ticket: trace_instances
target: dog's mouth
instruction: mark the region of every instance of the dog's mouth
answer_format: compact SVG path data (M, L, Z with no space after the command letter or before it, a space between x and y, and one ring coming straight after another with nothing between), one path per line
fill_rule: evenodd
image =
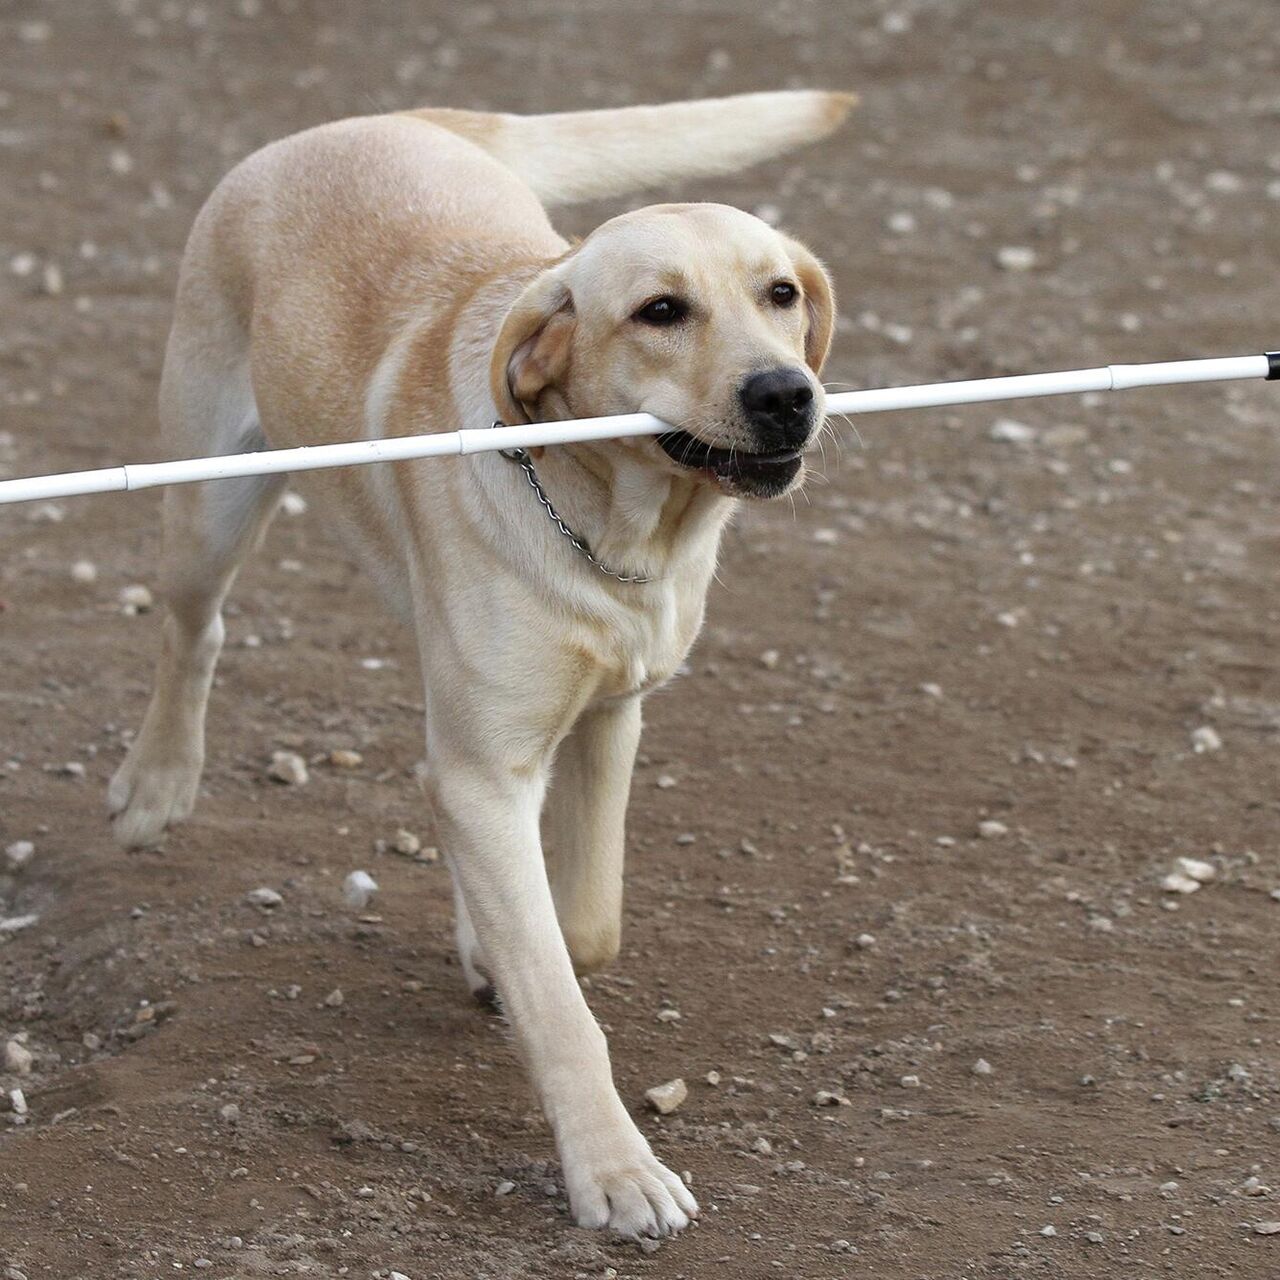
M803 452L799 447L765 452L754 452L738 448L727 449L713 446L684 431L672 431L656 436L657 443L672 460L684 468L711 473L715 478L750 491L765 493L788 485L798 472Z

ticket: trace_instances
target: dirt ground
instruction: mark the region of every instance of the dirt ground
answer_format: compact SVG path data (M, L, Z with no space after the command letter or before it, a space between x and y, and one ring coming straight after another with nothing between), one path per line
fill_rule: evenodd
M156 853L125 855L108 838L103 789L143 711L157 619L122 608L121 590L154 582L157 498L110 496L0 511L0 849L0 919L38 918L0 934L0 1034L29 1114L0 1113L0 1269L6 1277L314 1276L962 1278L1279 1275L1280 1215L1280 674L1280 451L1275 390L1244 384L864 418L800 500L742 512L688 674L652 700L632 805L625 954L588 997L610 1034L618 1085L665 1160L690 1173L705 1215L683 1238L647 1250L570 1226L552 1145L501 1024L471 1005L453 957L446 871L390 849L400 828L434 841L413 782L421 718L412 654L313 507L278 520L234 596L198 814ZM333 117L427 102L525 111L616 104L797 84L857 88L865 99L852 127L819 148L739 178L658 194L725 200L779 219L833 265L845 316L827 376L854 386L1257 350L1277 344L1280 49L1268 0L894 0L890 3L323 3L300 0L0 0L0 470L15 475L154 457L155 389L180 248L198 204L233 161L272 138ZM1210 861L1216 879L1187 897L1160 890L1179 855ZM313 761L307 786L273 785L264 768L281 747ZM681 1075L689 1100L668 1119L645 1110L644 1090ZM383 886L363 916L342 906L341 883L357 867ZM585 208L559 220L578 233L615 209ZM245 900L259 886L284 896L270 914ZM336 747L360 753L356 768L328 763Z

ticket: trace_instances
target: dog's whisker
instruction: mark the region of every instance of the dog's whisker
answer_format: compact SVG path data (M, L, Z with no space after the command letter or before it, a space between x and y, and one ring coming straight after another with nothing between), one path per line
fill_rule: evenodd
M861 448L866 449L865 443L856 424L848 413L838 413L831 416L841 419L840 420L851 429L853 435Z

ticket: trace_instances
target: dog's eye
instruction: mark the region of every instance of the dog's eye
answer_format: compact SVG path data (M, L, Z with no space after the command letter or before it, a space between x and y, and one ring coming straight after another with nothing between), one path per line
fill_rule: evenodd
M794 284L784 281L779 281L772 285L770 291L770 299L774 305L783 308L789 307L797 300L798 290Z
M688 306L680 300L670 296L662 296L648 302L635 312L633 318L643 323L654 326L667 326L678 323L688 315Z

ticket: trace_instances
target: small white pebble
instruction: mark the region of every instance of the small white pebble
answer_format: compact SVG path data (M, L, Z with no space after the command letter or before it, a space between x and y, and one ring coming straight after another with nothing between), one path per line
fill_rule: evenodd
M1201 887L1200 882L1180 872L1176 871L1168 874L1160 880L1160 886L1163 891L1169 893L1190 894L1198 891Z
M677 1078L665 1083L652 1087L645 1092L645 1100L659 1113L665 1115L674 1112L686 1101L688 1094L687 1086L683 1078Z
M1193 751L1198 754L1212 753L1221 750L1224 744L1220 736L1215 729L1210 726L1202 726L1195 729L1191 735Z
M855 943L858 948L864 950L872 948L876 945L876 940L875 936L869 933L862 933L856 938Z
M830 528L820 528L814 530L812 536L812 541L819 545L835 545L839 540L839 534L837 530Z
M1208 174L1205 180L1205 186L1212 191L1224 194L1232 194L1240 192L1244 187L1244 182L1240 175L1230 171L1218 170Z
M70 575L74 582L86 585L96 582L98 574L97 567L93 562L86 560L78 560L71 566Z
M660 789L664 790L674 788L677 784L677 779L673 776L669 774L660 774L655 781L655 785Z
M977 832L980 838L985 839L999 838L1008 834L1008 827L1003 823L997 820L990 819L981 821L978 825Z
M337 1008L342 1007L345 1003L345 998L344 994L340 988L334 988L324 999L323 1003L325 1007L332 1008Z
M9 868L15 871L29 864L34 856L35 848L31 841L20 840L12 843L5 848L5 855Z
M494 1193L495 1197L505 1197L515 1190L515 1183L508 1180L504 1180L495 1187Z
M280 510L285 514L292 516L297 516L305 513L308 505L302 495L290 490L284 493L280 502Z
M353 910L364 910L378 891L379 886L369 873L361 869L350 873L345 880L343 890L343 898L346 905Z
M850 1101L838 1093L833 1091L820 1089L815 1092L812 1098L813 1106L824 1107L851 1106Z
M27 1076L31 1074L35 1057L28 1048L16 1039L11 1039L5 1044L4 1058L5 1069L14 1075Z
M417 835L406 829L401 828L397 830L391 844L392 849L399 854L410 857L417 855L421 849L421 841Z
M773 670L777 668L779 664L781 656L779 651L775 649L767 649L760 654L758 659L761 666L769 670Z
M901 1077L899 1082L900 1087L913 1089L921 1087L921 1081L918 1075L909 1074Z
M130 616L146 612L152 608L154 603L152 593L144 584L132 584L121 589L118 595L118 599L124 613Z
M1037 256L1034 250L1028 246L1009 245L1000 247L996 254L996 263L1001 269L1009 271L1029 271L1037 264Z
M989 432L989 437L994 441L1008 443L1026 443L1036 439L1036 429L1024 423L1009 419L999 419L994 423Z
M1056 1237L1057 1233L1056 1229L1051 1223L1041 1228L1039 1234L1043 1237Z
M919 686L920 692L931 698L940 699L945 695L942 688L939 684L931 682L926 682Z
M973 1074L981 1076L988 1076L994 1074L994 1069L990 1063L984 1058L979 1058L974 1064L971 1070Z
M288 785L300 786L307 783L309 776L306 763L302 756L293 751L275 751L272 756L267 775L273 780Z
M338 748L331 751L329 755L329 763L336 768L353 769L360 767L363 762L363 757L359 752L348 749Z
M276 891L267 887L259 887L248 892L246 899L250 904L266 911L273 910L283 903L283 897Z
M1217 870L1213 863L1183 856L1179 856L1176 860L1177 870L1186 876L1200 883L1209 883L1216 878Z

